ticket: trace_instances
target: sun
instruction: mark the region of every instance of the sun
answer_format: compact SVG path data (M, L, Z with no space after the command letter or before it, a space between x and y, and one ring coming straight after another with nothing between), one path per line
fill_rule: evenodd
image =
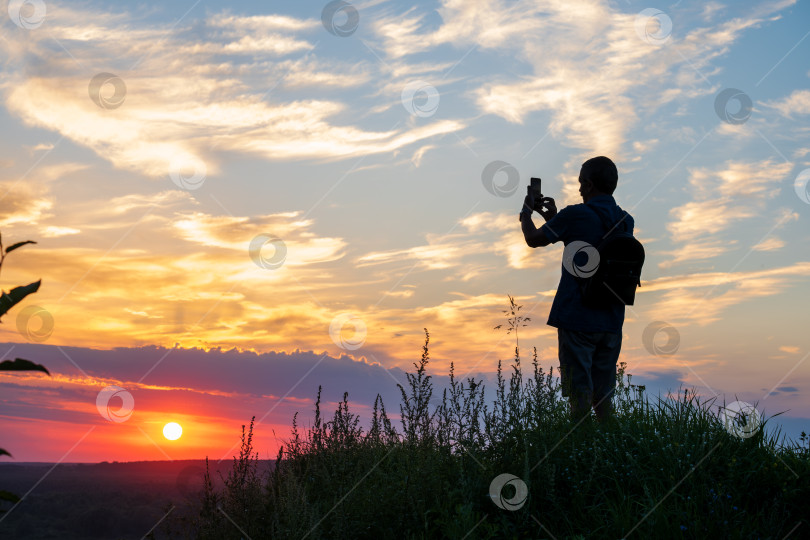
M182 434L182 427L178 423L174 422L170 422L165 425L163 429L163 433L166 439L171 440L177 440Z

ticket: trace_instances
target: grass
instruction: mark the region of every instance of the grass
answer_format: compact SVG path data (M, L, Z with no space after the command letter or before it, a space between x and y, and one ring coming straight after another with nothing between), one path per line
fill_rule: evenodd
M379 395L375 402L369 431L362 430L359 417L350 411L347 393L329 420L322 418L319 387L313 427L301 430L294 415L292 436L279 451L277 465L266 477L258 477L252 444L253 422L242 428L242 447L222 490L216 492L209 477L194 520L183 524L184 536L202 539L474 538L734 538L773 539L810 537L808 502L810 498L810 439L802 432L801 443L788 448L778 445L779 434L766 437L764 427L748 439L731 435L718 418L693 392L651 403L641 386L631 384L625 362L618 366L614 422L599 425L593 415L574 423L552 370L545 374L534 351L530 377L524 378L518 343L510 372L505 377L499 361L496 394L492 404L485 403L482 383L473 379L457 380L451 363L449 388L443 391L440 404L430 407L433 389L428 369L430 336L425 329L425 343L414 373L407 373L407 388L401 386L400 429L392 422ZM529 493L522 508L512 511L498 508L489 494L491 480L503 473L514 474L526 484ZM507 485L500 494L511 499L516 489Z

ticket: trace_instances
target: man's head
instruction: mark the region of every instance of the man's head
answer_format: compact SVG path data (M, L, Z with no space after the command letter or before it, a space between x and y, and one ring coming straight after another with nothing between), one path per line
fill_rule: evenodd
M603 156L599 156L590 159L583 163L579 177L580 187L579 191L584 200L588 200L594 196L601 194L605 194L612 195L616 188L618 179L618 174L616 166L609 158Z

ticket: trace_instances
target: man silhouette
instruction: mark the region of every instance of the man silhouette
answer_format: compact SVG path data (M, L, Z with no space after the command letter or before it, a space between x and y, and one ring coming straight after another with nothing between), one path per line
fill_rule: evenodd
M563 397L568 397L572 418L576 420L589 415L592 405L600 423L610 420L614 414L612 400L615 388L625 311L624 305L619 303L605 307L594 308L583 305L582 297L577 278L566 269L564 260L561 278L551 307L547 324L558 329L558 350ZM579 175L579 191L584 203L567 206L558 212L553 198L541 196L541 200L536 201L530 187L519 217L526 243L533 248L542 247L562 240L566 246L575 241L582 241L597 247L607 233L603 220L614 225L624 218L632 234L634 219L617 205L612 195L617 185L618 175L615 164L608 157L600 156L583 162ZM539 229L535 227L530 215L535 210L547 221Z

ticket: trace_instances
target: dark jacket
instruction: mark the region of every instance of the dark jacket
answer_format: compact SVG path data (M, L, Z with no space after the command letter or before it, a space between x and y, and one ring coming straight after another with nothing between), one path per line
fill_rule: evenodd
M561 279L549 315L547 324L554 327L585 332L606 332L621 333L625 312L625 305L616 305L605 308L591 308L582 305L582 298L577 279L561 265ZM589 207L606 218L611 225L621 219L623 212L611 195L597 195L589 200L587 204L578 204L567 206L540 228L552 244L561 240L567 245L574 240L584 241L595 247L598 246L607 231L597 215ZM629 215L625 219L629 232L633 233L634 219Z

